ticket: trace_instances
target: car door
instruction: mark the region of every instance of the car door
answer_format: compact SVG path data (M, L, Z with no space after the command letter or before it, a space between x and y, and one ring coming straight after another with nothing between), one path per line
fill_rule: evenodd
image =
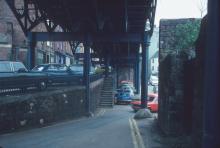
M50 84L54 83L58 83L57 78L58 74L59 75L58 71L58 67L56 65L52 64L48 65L45 69L44 72L48 74L48 79L49 83L52 83Z
M54 64L53 65L49 65L47 69L46 68L46 73L48 73L49 78L49 82L52 83L64 83L68 82L70 77L68 76L70 76L68 72L68 67L66 65Z
M34 86L34 79L31 75L30 72L29 74L25 66L20 62L13 62L14 73L16 76L16 81L17 85L19 85L21 87L25 87ZM20 69L23 69L21 72Z
M59 83L66 83L70 81L71 81L70 73L68 71L68 67L65 65L57 65L56 82L57 81Z
M0 62L0 89L4 89L13 88L16 86L15 79L16 81L16 76L12 70L11 63L9 62Z
M69 71L67 66L65 65L59 65L58 70L60 74L58 80L59 78L60 82L64 82L67 83L72 81L72 75L70 71Z

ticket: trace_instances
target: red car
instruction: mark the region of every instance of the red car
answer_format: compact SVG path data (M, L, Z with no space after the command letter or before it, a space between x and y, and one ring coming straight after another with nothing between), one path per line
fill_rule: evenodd
M150 110L152 112L158 112L158 95L153 93L152 94L148 94L148 102L147 106ZM132 102L131 100L131 104L130 102L132 108L133 108L134 111L139 111L137 110L141 109L141 101L139 100L133 100Z

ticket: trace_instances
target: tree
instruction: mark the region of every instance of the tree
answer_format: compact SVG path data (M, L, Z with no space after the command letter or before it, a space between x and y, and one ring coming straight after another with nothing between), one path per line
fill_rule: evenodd
M200 24L201 21L198 19L194 19L196 20L190 20L182 24L178 24L171 32L172 40L172 44L173 45L169 46L173 48L170 50L180 51L189 50L187 51L194 49L195 45L195 42L198 37L199 32Z
M208 4L207 0L199 0L198 4L198 8L200 12L201 17L205 17L204 16L207 12L207 2Z
M175 46L176 49L190 49L194 47L194 44L196 40L198 37L200 25L200 20L197 20L193 21L189 21L186 23L185 24L181 24L177 25L175 30L173 31L175 31L174 36L176 41Z

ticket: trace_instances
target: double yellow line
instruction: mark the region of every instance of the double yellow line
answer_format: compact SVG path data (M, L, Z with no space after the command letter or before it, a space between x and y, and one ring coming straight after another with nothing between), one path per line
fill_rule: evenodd
M129 122L130 126L132 139L134 147L135 148L145 148L145 147L141 134L140 136L140 132L136 122L133 118L129 118Z

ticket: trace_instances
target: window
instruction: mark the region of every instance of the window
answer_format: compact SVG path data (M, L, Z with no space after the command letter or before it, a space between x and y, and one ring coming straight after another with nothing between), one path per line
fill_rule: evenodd
M63 65L62 65L60 66L59 67L59 71L66 71L67 70L67 66Z
M17 72L20 68L21 70L21 68L26 70L25 66L21 63L19 62L14 62L13 64L14 68L14 72L15 70Z
M44 67L45 66L39 65L35 67L31 70L36 71L43 71Z
M42 64L44 60L44 54L42 52L38 52L37 55L37 64Z
M58 67L57 67L54 65L50 65L47 70L50 71L58 71Z
M153 101L155 97L151 96L149 96L148 99L149 102L152 102Z
M3 62L5 63L0 63L0 72L11 72L10 63L7 63Z

